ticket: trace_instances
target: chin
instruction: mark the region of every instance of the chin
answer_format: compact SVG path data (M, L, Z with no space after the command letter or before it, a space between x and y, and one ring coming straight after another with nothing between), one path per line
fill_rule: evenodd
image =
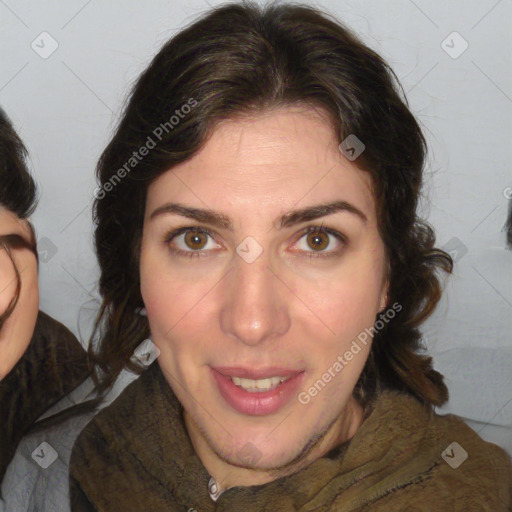
M290 432L290 426L286 426L286 418L282 425L261 427L249 427L245 430L241 423L233 427L228 435L223 429L212 431L211 427L207 429L200 428L204 438L212 450L216 453L219 458L231 465L247 469L263 471L284 470L288 468L293 472L293 468L300 463L323 436L325 429L320 433L305 430L302 422L302 431ZM212 425L206 417L206 425ZM292 420L293 426L297 427L297 422Z

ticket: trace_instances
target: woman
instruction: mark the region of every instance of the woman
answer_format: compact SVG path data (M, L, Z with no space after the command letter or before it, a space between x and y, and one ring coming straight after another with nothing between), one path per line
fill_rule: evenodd
M137 82L116 133L99 160L95 208L97 252L101 269L100 288L104 301L98 325L103 327L100 345L88 349L97 366L97 389L108 390L123 367L137 368L137 360L155 363L85 427L74 445L70 466L71 510L126 511L155 510L470 510L507 510L512 501L510 458L497 446L484 442L458 418L437 416L432 408L447 401L448 393L441 375L432 369L430 358L418 353L421 337L418 327L433 311L442 293L437 270L452 271L451 257L434 247L434 233L416 214L426 147L420 128L398 92L393 73L382 59L336 22L310 8L284 5L261 8L245 3L219 7L168 41Z
M78 341L67 328L39 310L38 269L38 258L34 231L28 219L35 207L36 187L25 165L26 150L4 112L0 110L0 350L0 483L21 439L45 411L84 380L88 372L86 354Z

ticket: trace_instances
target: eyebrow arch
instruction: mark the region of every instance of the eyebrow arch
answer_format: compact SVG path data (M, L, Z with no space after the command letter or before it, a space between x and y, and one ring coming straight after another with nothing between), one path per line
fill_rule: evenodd
M280 216L277 220L277 224L280 229L304 222L311 221L318 218L344 211L353 214L358 218L365 223L368 221L367 216L359 209L350 203L343 201L336 201L328 203L320 204L297 210L293 210ZM167 203L153 210L150 216L151 219L164 214L175 214L195 220L202 223L207 223L233 232L233 223L229 217L221 213L206 209L188 207L178 203Z

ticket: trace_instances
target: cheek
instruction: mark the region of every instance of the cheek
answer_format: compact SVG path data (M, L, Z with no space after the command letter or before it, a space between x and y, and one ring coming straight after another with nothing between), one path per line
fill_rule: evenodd
M143 243L141 252L140 267L141 293L147 314L150 327L154 340L158 344L159 340L172 339L175 344L180 338L179 334L193 319L197 319L201 310L201 299L205 292L204 286L200 286L195 282L173 271L164 256L151 249L146 250Z
M175 284L168 282L165 273L163 273L159 263L149 258L144 258L144 252L142 252L140 269L141 289L141 293L152 332L164 331L172 327L173 306L177 303Z
M371 254L366 255L357 255L352 262L341 269L337 275L326 281L321 288L317 288L314 295L310 294L310 299L321 318L325 318L328 325L332 325L332 329L338 334L354 334L353 329L363 329L373 324L381 304L381 297L384 285L383 255Z

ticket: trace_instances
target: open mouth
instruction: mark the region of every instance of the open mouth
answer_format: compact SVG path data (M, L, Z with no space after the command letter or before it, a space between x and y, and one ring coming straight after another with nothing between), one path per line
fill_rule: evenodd
M256 379L250 379L233 376L231 379L234 384L249 392L254 393L270 391L276 388L281 384L289 379L290 377L277 376L254 380Z
M288 403L297 393L304 376L304 371L279 368L268 368L264 370L252 370L244 368L231 368L211 368L211 373L218 390L224 401L237 411L244 414L259 416L276 412Z

